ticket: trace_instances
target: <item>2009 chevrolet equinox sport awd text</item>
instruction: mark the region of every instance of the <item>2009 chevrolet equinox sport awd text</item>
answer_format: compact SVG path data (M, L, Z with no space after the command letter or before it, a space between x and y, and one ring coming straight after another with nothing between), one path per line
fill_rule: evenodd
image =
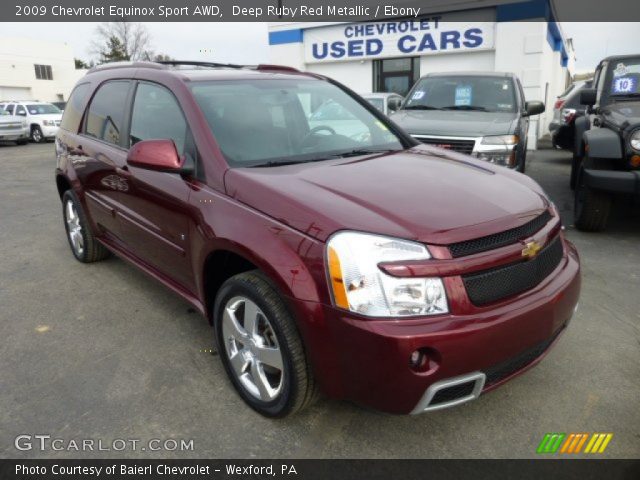
M325 77L276 66L245 67L175 62L120 64L94 68L74 88L56 141L57 161L56 177L69 242L75 258L88 264L115 252L185 298L213 323L217 349L234 387L250 406L266 416L284 416L302 409L320 392L392 413L417 413L463 403L499 385L538 362L567 325L577 304L580 288L579 259L574 246L565 239L558 213L541 188L526 176L467 156L418 143L353 92ZM315 111L336 103L341 115L314 115Z

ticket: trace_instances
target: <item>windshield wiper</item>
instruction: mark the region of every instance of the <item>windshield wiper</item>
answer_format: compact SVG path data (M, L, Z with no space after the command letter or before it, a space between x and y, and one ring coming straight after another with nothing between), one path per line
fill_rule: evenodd
M443 110L460 110L479 111L488 111L485 107L469 105L453 105L451 106L443 107Z
M270 161L248 167L250 168L273 167L316 162L338 158L345 158L357 156L378 154L399 151L399 149L354 149L349 151L321 156L321 157L302 160L282 161Z
M402 108L405 110L442 110L442 108L429 105L409 105Z
M617 99L634 99L640 97L640 92L635 92L637 93L631 93L619 94L611 95L612 98Z

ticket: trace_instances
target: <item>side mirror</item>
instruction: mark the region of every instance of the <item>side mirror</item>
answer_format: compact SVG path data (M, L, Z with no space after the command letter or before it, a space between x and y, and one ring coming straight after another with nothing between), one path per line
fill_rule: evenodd
M184 159L179 156L173 141L169 139L160 139L158 140L149 140L141 141L133 145L130 149L127 158L127 162L129 165L150 170L181 174L188 173L190 169L184 169Z
M584 88L580 93L580 103L588 106L592 106L596 103L597 97L597 93L596 89L590 88Z
M397 111L400 107L402 103L402 99L395 97L393 97L388 100L388 109L391 111Z
M529 101L525 103L525 109L524 116L530 116L537 115L545 111L545 106L543 102L537 101Z

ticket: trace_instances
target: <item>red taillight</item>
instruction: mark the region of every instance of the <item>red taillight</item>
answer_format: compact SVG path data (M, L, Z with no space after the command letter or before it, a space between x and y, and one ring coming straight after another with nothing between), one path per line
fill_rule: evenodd
M560 109L563 105L565 102L565 100L563 99L557 99L554 105L554 109Z

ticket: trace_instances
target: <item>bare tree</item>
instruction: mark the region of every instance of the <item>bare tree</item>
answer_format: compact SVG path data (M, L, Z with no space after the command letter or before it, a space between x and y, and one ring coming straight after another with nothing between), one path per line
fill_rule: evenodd
M151 60L154 54L151 42L151 37L145 25L138 23L122 21L120 22L108 22L100 24L96 29L96 38L90 44L91 53L95 54L102 58L106 52L110 51L110 43L114 38L118 40L122 47L125 59L134 61L145 60Z

